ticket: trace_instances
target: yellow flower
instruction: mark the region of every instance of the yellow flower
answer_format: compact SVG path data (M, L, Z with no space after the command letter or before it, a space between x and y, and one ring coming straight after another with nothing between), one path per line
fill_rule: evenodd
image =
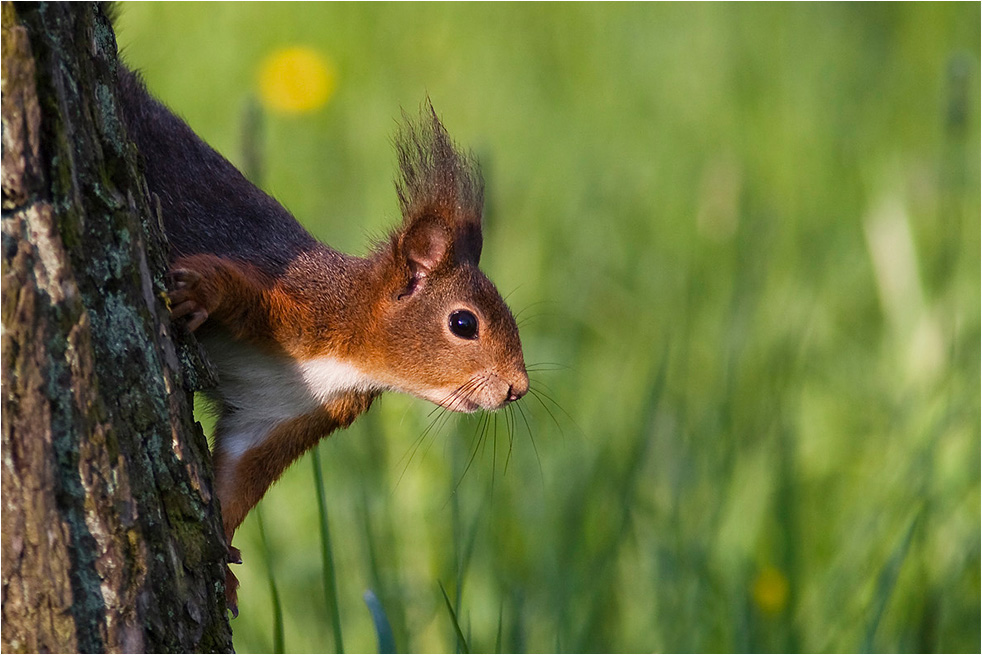
M752 598L762 613L770 615L775 615L783 611L787 604L789 595L789 584L785 575L779 570L772 566L765 566L758 573L752 587Z
M259 74L259 91L262 102L270 111L289 114L305 113L321 108L328 100L336 87L336 73L329 60L311 48L300 46L295 46L274 51L262 63Z

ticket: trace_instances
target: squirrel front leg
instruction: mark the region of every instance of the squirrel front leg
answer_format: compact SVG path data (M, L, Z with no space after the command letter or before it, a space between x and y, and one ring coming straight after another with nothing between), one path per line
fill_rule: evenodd
M236 339L254 341L265 341L273 335L270 322L268 297L272 286L263 274L250 265L210 254L200 254L178 258L168 274L173 283L167 295L171 306L171 314L174 319L187 318L187 328L193 332L208 320L221 325Z

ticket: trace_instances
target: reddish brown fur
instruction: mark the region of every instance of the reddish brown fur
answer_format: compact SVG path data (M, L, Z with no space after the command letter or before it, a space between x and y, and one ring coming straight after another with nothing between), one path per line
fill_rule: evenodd
M339 428L347 427L359 415L368 409L374 399L375 394L348 394L313 413L298 417L277 426L262 444L246 453L238 462L229 462L221 448L216 449L214 456L217 480L216 484L222 505L223 523L227 544L231 545L234 532L252 508L257 504L271 484L277 480L290 464L319 442L321 438ZM227 576L226 592L230 604L234 605L237 580L230 570Z

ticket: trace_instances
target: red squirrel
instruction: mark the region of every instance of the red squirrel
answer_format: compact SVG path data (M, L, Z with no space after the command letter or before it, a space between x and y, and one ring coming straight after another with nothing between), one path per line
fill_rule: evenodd
M493 284L478 268L482 247L483 181L475 159L458 151L430 105L418 122L406 124L396 141L400 178L396 185L403 222L365 258L340 253L315 240L283 206L251 184L240 172L149 93L136 74L119 67L119 94L126 130L143 156L148 189L159 198L165 231L171 247L169 300L173 318L186 321L217 370L218 387L207 392L219 410L212 455L230 562L241 561L231 543L236 528L288 466L332 431L350 425L383 390L402 391L457 412L498 409L521 398L530 387L515 319ZM229 569L226 594L234 614L237 581Z

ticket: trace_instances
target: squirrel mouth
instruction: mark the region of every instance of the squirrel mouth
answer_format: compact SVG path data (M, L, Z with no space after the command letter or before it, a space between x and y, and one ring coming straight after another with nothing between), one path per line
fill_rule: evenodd
M453 394L438 400L431 398L430 400L439 406L454 412L467 413L473 413L479 410L495 411L500 409L512 401L511 397L498 401L479 396L477 398L458 394Z
M510 403L518 400L526 393L528 386L526 382L520 387L506 383L502 378L492 372L474 376L465 384L451 391L432 389L421 395L442 408L452 411L463 413L472 413L482 409L490 411L498 410Z
M467 398L454 395L436 403L440 406L451 411L463 413L472 413L481 408L481 405Z

